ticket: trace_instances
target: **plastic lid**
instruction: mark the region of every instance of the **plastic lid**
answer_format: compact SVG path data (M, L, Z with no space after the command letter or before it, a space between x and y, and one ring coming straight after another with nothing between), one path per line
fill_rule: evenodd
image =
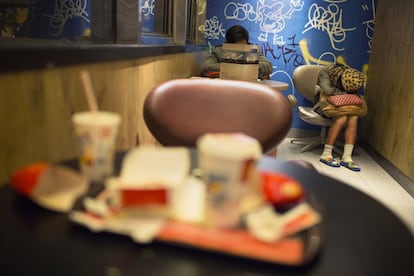
M243 159L257 159L261 158L262 154L262 150L259 142L255 139L242 133L211 133L201 136L197 141L197 148L200 154L206 154L213 155L219 158L236 160Z
M95 114L91 112L85 111L87 112L83 112L75 113L72 118L72 119L75 124L84 125L117 125L119 124L121 119L120 115L116 113L103 111L99 111Z

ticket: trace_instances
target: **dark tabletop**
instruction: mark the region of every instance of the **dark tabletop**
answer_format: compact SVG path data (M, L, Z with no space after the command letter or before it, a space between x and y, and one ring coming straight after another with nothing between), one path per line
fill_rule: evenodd
M0 275L175 275L179 276L192 275L414 275L414 238L406 226L390 211L380 203L351 187L316 172L266 157L258 164L261 169L283 172L294 177L302 183L307 192L317 199L323 211L323 244L319 255L309 264L298 267L289 267L260 262L219 254L156 242L148 245L137 244L128 237L107 233L94 233L70 221L67 215L46 210L17 194L7 185L0 188ZM117 172L119 170L123 154L118 154L117 159ZM71 161L64 164L77 169L76 162Z

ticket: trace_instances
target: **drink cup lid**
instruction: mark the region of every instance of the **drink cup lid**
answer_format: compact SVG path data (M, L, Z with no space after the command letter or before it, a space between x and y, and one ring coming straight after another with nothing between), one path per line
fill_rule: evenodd
M119 124L121 119L119 114L111 112L103 111L96 112L95 114L91 112L87 111L83 112L81 112L73 114L72 120L75 124L86 125L100 125L98 126L107 125L117 125Z
M238 160L253 159L258 160L262 155L262 150L259 142L255 139L242 133L210 133L202 136L198 139L197 143L197 147L200 154L206 154L215 156L219 158L226 159Z

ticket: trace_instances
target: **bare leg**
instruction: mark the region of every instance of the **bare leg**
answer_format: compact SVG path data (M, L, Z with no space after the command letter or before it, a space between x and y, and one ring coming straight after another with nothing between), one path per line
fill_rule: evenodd
M347 129L346 127L345 136L345 144L350 144L354 145L356 140L357 131L358 117L355 115L351 115L353 116L348 116Z
M333 123L330 127L326 138L326 144L333 146L334 143L343 127L347 122L347 118L348 119L346 115L345 115L335 118Z
M352 170L356 170L359 171L360 169L358 165L354 163L353 162L352 157L352 153L356 139L357 131L358 117L354 115L350 116L348 116L348 120L346 129L345 134L345 144L343 153L342 160L348 163L343 163L346 167Z
M332 156L333 145L343 127L347 122L347 116L341 116L336 118L335 118L332 124L329 129L326 141L324 147L324 149L320 157L320 161L332 167L339 167L339 161Z

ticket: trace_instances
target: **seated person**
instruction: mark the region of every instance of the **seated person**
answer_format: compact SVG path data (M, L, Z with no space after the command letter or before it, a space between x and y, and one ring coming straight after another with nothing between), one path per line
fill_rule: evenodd
M339 107L329 103L328 97L333 95L358 94L358 91L362 86L364 82L364 74L361 72L350 67L338 64L332 64L321 70L316 87L315 94L315 103L314 110L322 116L332 118L333 122L328 131L322 155L320 157L320 162L332 167L338 167L343 166L353 171L360 171L360 166L352 160L352 153L356 139L357 131L358 118L365 116L367 109L365 101L362 99L363 104L346 104ZM332 156L333 145L344 126L345 128L345 143L342 158L340 161ZM321 100L325 98L328 100Z
M201 76L205 77L218 78L220 73L220 63L222 55L222 46L218 46L213 49L211 55L207 58L202 67ZM249 34L247 30L243 27L239 25L235 25L230 28L226 33L226 43L249 44ZM272 65L270 61L261 53L259 55L259 72L258 79L269 79L269 76L272 71Z

